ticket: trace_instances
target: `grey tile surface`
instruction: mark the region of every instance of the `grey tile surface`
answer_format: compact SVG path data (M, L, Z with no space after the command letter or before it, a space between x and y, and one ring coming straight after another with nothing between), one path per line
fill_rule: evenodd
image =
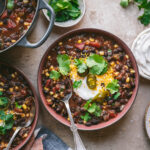
M134 39L145 27L139 23L137 19L137 15L139 14L138 10L135 6L131 6L126 9L121 8L119 4L120 0L85 0L87 7L86 15L80 24L72 28L66 29L57 28L55 27L51 35L45 43L40 47L35 49L21 48L16 47L12 49L7 52L0 55L0 59L2 59L22 69L32 82L38 93L37 86L37 73L39 64L42 57L49 45L62 34L73 29L87 27L92 27L101 29L106 30L115 34L125 41L130 48ZM140 78L140 86L137 98L133 106L124 118L114 125L108 128L101 130L88 132L80 131L80 134L86 146L87 150L150 150L150 142L147 137L144 130L144 122L143 124L145 109L150 102L150 81ZM73 148L73 141L72 134L68 128L57 121L47 113L47 112L40 103L40 115L39 124L43 124L47 127L52 130L69 145ZM41 13L38 21L36 27L29 38L33 42L38 40L44 33L48 24L42 13Z

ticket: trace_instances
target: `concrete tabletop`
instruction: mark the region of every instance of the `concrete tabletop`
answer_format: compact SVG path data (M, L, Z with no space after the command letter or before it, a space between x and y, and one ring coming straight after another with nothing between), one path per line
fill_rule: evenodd
M110 32L116 35L126 42L129 47L131 47L133 41L138 34L146 28L137 20L139 12L137 7L131 6L126 9L121 8L119 4L121 0L85 0L87 8L85 17L83 19L78 25L72 28L65 29L54 27L52 33L49 37L47 41L40 47L35 49L23 48L15 47L8 51L0 55L0 59L2 59L13 65L18 67L25 72L33 84L37 91L38 95L39 95L37 88L37 73L39 64L42 57L45 52L51 43L56 40L59 36L68 31L79 28L88 27L92 27L102 29ZM138 94L134 104L131 109L124 118L122 118L119 122L115 124L110 127L100 130L87 132L88 131L81 131L79 132L87 149L88 150L150 150L150 142L145 132L144 127L144 116L146 108L150 102L150 81L140 78L140 85ZM50 129L70 146L73 148L74 144L72 134L69 128L63 125L51 117L40 102L40 114L39 123L44 125ZM34 42L41 38L46 30L48 23L42 13L41 13L36 27L29 37L30 41Z

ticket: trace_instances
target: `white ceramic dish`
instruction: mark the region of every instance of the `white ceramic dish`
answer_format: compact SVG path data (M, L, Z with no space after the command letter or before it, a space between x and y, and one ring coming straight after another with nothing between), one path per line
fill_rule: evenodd
M145 118L145 128L148 136L150 139L150 105L149 105L146 111Z
M83 17L85 13L86 8L85 1L86 0L78 0L79 4L79 7L81 11L81 13L80 17L75 20L70 20L63 22L57 22L53 23L56 25L54 26L61 27L65 27L63 28L70 27L71 27L79 23ZM47 10L45 9L43 9L43 12L48 21L50 21L50 19L48 15L47 14ZM47 2L50 0L45 0Z

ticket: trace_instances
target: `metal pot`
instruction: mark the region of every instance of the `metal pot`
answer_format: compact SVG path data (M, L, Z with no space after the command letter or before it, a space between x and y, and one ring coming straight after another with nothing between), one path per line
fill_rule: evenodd
M16 40L18 41L7 48L3 50L0 50L0 54L1 53L8 50L9 49L15 46L19 46L23 47L34 48L41 46L47 39L52 30L54 24L55 18L55 14L51 6L47 5L49 4L47 3L43 0L37 0L37 5L35 15L32 21L32 23L29 28L26 32L26 33L22 35L22 37L18 40ZM48 9L46 10L50 11L51 14L50 19L51 20L49 24L48 28L45 34L41 39L41 40L36 43L31 43L27 40L27 36L28 36L33 27L36 22L36 20L40 11L41 10L43 9Z

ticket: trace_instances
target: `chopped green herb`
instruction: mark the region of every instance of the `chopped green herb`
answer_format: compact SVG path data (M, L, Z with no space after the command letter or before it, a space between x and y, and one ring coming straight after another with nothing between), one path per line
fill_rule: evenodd
M87 65L82 61L78 59L75 59L75 65L77 66L78 70L78 72L82 74L83 73L87 70Z
M15 0L8 0L7 5L7 9L9 10L13 10L14 6L15 6L14 1Z
M82 119L87 122L88 121L92 118L91 117L89 113L87 111L84 116L83 114L81 117L81 119Z
M112 52L112 50L110 49L108 49L108 52Z
M88 109L89 105L92 101L92 99L90 99L85 103L84 108L86 111Z
M105 59L101 56L96 54L91 54L87 59L87 65L90 69L90 73L93 74L99 75L103 74L107 72L108 64Z
M73 84L73 88L76 89L78 88L82 85L82 81L80 79L79 81L75 81Z
M115 79L107 85L106 89L110 91L111 94L113 94L119 91L119 87L118 80Z
M57 57L57 59L59 66L59 70L62 75L67 75L69 73L70 69L70 60L68 55L66 54L60 55L60 53Z
M21 109L22 107L22 105L19 105L18 102L15 102L15 107Z
M91 103L92 100L90 100L92 99L88 100L84 106L84 109L88 111L89 113L94 115L98 117L100 116L102 111L100 107L101 106L99 106L95 103Z
M7 97L0 97L0 109L3 109L7 107L9 102Z
M118 99L121 94L118 92L114 95L113 99L116 100Z
M63 22L71 19L74 20L78 18L81 14L81 10L79 8L78 0L49 0L49 5L51 5L55 12L56 16L56 22ZM50 14L48 11L48 15L50 16Z
M60 78L61 74L58 72L54 70L53 69L50 73L50 78L56 80L58 80Z
M3 120L3 124L4 125L0 126L0 133L1 135L5 135L7 132L7 130L10 130L13 126L14 123L13 116L12 114L5 114L5 112L1 110L0 113L0 119Z
M4 95L2 94L4 93L0 91L0 96Z
M133 2L138 6L139 10L140 10L144 13L142 15L138 17L138 18L142 24L144 24L146 27L149 23L150 25L150 1L148 0L122 0L120 3L120 4L122 7L126 7L130 4L129 3Z

